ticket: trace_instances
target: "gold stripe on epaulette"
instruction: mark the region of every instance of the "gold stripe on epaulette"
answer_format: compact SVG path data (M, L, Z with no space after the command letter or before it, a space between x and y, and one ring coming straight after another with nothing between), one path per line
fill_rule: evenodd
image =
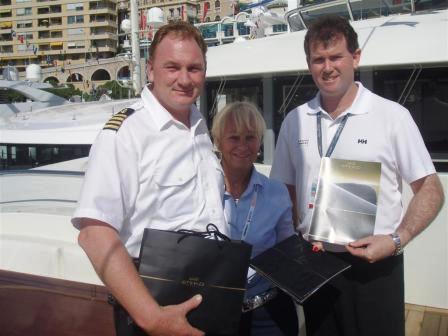
M120 126L106 126L108 125L104 126L103 130L109 130L118 131L119 127Z
M113 120L122 121L128 117L125 115L116 115L112 117L109 121Z
M103 130L109 130L118 131L125 119L133 113L134 113L134 109L129 108L125 108L110 118L106 123L103 128Z
M116 126L120 127L122 123L122 121L109 120L106 124L105 126L110 126L108 125Z

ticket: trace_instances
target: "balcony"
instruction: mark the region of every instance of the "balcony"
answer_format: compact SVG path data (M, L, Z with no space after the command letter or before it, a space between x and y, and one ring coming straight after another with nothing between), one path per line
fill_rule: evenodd
M52 14L61 13L62 11L61 5L53 5L51 6L41 7L37 8L37 11L38 15Z
M115 12L116 10L116 4L111 2L102 1L98 1L96 2L90 2L89 5L89 10L96 10L109 9Z
M54 18L50 18L49 25L51 26L55 26L62 25L62 18L60 17L52 17Z
M45 39L50 38L50 32L48 31L40 31L38 34L38 38L41 39Z
M5 22L0 22L0 30L8 30L12 28L12 21L3 21Z
M8 18L12 17L12 10L10 9L5 9L1 7L0 8L0 18Z
M8 55L4 55L4 54L13 53L13 46L11 45L3 45L5 46L0 46L0 51L3 57Z
M38 20L38 27L49 27L50 25L50 19L48 18L43 18Z
M110 26L116 28L117 26L116 17L113 15L90 15L90 21L89 21L92 27L106 26Z
M3 35L0 35L0 45L7 46L8 46L13 44L13 39L10 37L3 37Z
M63 37L63 35L62 31L50 31L46 30L48 31L40 31L38 35L39 39L54 39L58 38L59 39Z

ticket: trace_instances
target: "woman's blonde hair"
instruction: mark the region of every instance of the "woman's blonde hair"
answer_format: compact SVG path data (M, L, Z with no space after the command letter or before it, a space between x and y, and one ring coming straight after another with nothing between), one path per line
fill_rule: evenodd
M215 146L219 150L225 127L228 121L232 119L235 124L238 133L242 131L244 128L255 132L257 137L261 142L266 126L263 117L257 107L253 103L245 102L234 102L226 105L222 110L218 112L213 121L213 125L211 131Z

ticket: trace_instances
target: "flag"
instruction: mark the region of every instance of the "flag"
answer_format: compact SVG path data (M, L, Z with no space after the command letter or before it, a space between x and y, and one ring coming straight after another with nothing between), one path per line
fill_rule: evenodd
M146 30L146 19L145 12L143 9L140 13L140 31L142 31ZM140 32L139 34L140 38L143 38L143 32Z
M210 6L209 2L205 2L204 4L203 13L202 22L205 22L205 19Z
M18 40L19 38L20 43L23 43L24 42L24 38L23 35L19 35Z

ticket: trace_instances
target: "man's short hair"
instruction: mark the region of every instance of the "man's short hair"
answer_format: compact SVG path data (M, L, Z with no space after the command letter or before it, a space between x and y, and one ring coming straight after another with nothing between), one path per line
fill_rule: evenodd
M177 37L181 37L183 39L193 39L198 45L202 52L205 62L206 58L207 46L199 30L191 24L184 21L173 21L161 27L156 33L153 39L149 49L149 60L152 60L154 58L156 50L161 41L169 34L173 34Z
M229 120L233 120L238 133L242 131L245 128L256 133L257 138L261 141L266 128L266 124L258 108L253 103L247 102L234 102L228 104L214 117L213 124L211 131L214 142L215 148L219 149L224 135L224 130Z
M336 15L326 15L318 18L312 22L306 34L304 42L304 49L308 60L310 56L311 45L317 42L322 44L326 48L332 43L337 40L342 36L345 38L348 51L353 54L359 47L357 34L346 18Z

